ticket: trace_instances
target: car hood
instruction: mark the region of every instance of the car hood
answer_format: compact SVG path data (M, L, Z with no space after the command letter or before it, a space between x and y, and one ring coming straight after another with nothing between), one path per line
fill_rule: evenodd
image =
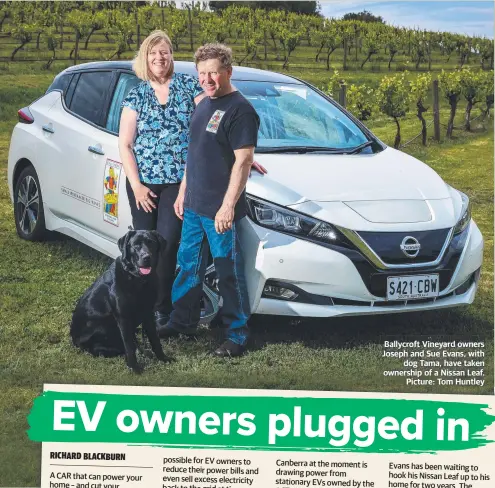
M248 183L247 192L261 198L349 228L374 229L384 224L391 230L399 230L404 225L386 225L391 224L405 224L412 228L427 228L454 225L456 211L452 198L451 190L435 171L417 159L391 148L387 148L380 153L367 155L293 154L256 154L255 160L267 168L268 173L264 176L253 174Z
M447 186L439 176L427 165L408 155L391 148L387 148L380 153L367 155L293 154L256 154L256 160L267 168L268 175L257 178L251 178L248 191L264 198L259 192L280 195L286 205L301 203L305 201L355 201L400 199L409 200L442 199L450 197ZM266 191L257 187L262 178Z

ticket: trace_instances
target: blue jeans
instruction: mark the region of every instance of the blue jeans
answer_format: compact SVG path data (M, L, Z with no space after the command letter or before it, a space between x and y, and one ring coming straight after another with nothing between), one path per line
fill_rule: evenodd
M235 221L232 225L232 229L222 234L218 234L215 229L214 220L199 215L189 209L185 209L180 246L178 253L178 263L180 270L173 285L172 292L173 311L171 315L169 326L180 331L195 328L199 324L201 310L200 303L208 256L208 248L210 248L219 281L218 285L223 301L221 316L224 324L227 328L227 337L235 343L243 345L247 342L247 323L250 313L249 302L238 235Z

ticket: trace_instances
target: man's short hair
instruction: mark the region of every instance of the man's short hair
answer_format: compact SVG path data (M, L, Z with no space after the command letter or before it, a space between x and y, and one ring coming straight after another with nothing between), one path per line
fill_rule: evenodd
M219 59L221 63L223 68L228 69L232 67L232 49L224 44L218 43L209 43L199 47L195 53L194 58L196 66L200 62L212 59Z

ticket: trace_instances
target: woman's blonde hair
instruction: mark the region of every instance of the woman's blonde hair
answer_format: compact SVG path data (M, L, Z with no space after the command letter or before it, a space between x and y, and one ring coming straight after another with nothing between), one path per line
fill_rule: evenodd
M146 81L152 80L154 77L149 69L147 57L152 48L163 41L167 43L172 57L169 70L166 74L167 79L174 73L173 50L171 41L168 35L164 31L156 30L149 35L142 43L136 56L133 61L133 69L137 76L139 78Z

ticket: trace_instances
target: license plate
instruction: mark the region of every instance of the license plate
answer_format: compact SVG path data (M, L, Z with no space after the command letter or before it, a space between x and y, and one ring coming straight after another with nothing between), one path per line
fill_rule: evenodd
M431 275L399 276L387 278L387 300L409 300L436 297L439 293L439 274L433 274Z

